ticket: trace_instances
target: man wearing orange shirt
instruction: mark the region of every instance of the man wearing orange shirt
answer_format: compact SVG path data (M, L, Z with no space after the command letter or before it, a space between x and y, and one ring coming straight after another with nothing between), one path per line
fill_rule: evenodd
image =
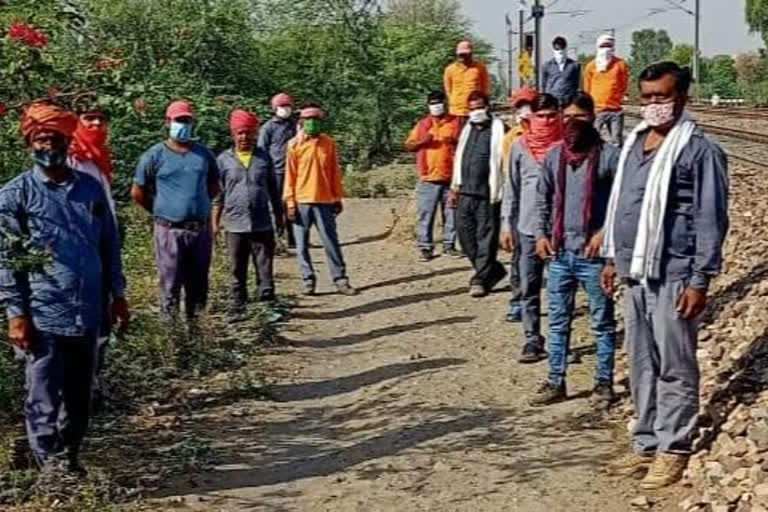
M448 202L455 150L459 133L459 122L456 117L446 113L445 105L446 97L442 91L433 91L428 96L427 100L429 115L421 119L412 130L406 142L407 151L417 152L417 169L420 181L417 190L418 216L418 246L421 252L420 261L427 262L433 258L434 245L433 238L433 226L438 207L440 208L443 221L443 254L447 256L460 257L460 253L455 249L456 235L454 220L454 209L448 207Z
M593 98L597 114L595 124L596 129L601 133L606 129L607 134L606 140L620 146L623 142L624 116L622 106L622 100L627 91L629 80L628 66L625 60L615 56L615 37L606 34L599 37L597 43L597 57L586 66L584 74L584 91Z
M491 88L490 77L487 68L483 62L473 60L473 48L470 41L461 41L458 45L456 50L457 60L445 68L444 74L444 88L449 100L450 114L459 117L463 125L469 114L468 99L471 93L478 91L490 96Z
M313 104L303 107L300 113L300 134L291 141L288 147L283 198L286 205L288 218L293 224L297 255L305 294L314 295L316 287L316 278L310 255L309 244L310 230L315 224L322 239L331 277L339 293L346 295L356 295L356 290L350 286L337 233L336 218L342 211L343 186L336 145L332 138L322 132L323 110L318 106Z

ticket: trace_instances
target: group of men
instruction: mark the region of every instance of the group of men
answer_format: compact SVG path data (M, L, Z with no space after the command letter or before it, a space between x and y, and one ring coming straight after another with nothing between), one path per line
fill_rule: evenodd
M38 465L46 471L86 474L79 457L110 331L127 326L130 316L125 290L117 212L111 191L113 162L107 142L108 120L96 101L86 101L74 112L49 102L32 103L24 110L20 128L32 162L29 168L0 189L0 299L7 310L9 339L26 363L26 424L30 448ZM310 229L316 225L324 244L332 280L340 294L353 295L357 292L350 286L334 220L342 211L343 186L335 141L323 131L324 110L314 104L304 106L295 120L292 98L283 92L272 99L273 116L260 131L259 118L252 112L235 108L228 121L233 146L216 157L208 148L194 140L195 111L188 101L173 101L166 110L167 139L152 146L141 156L135 170L131 198L152 216L161 316L167 321L177 318L183 289L186 318L192 322L206 305L213 243L224 230L230 263L233 320L242 318L248 298L247 275L251 258L256 266L257 301L272 301L275 297L273 266L277 234L291 224L301 276L306 294L315 294L316 280L309 249ZM14 260L13 255L31 250L42 255L45 261L34 265Z
M566 379L576 290L582 286L587 297L597 358L592 404L605 408L614 402L613 380L616 331L613 300L619 281L625 286L624 313L631 393L635 409L631 453L611 466L615 474L628 475L644 472L642 487L653 490L678 481L685 469L697 426L699 378L696 350L698 321L705 307L709 281L721 271L722 247L728 228L728 182L726 157L718 145L707 138L685 110L691 79L689 71L669 61L651 65L638 75L643 120L625 140L622 101L628 86L627 64L615 55L615 38L606 34L597 40L597 57L586 66L581 88L579 65L566 56L566 40L560 36L553 41L554 56L543 68L543 89L520 88L510 99L515 121L510 128L490 113L485 66L472 58L471 44L465 40L457 46L457 60L445 70L445 92L433 91L427 98L428 115L415 124L405 146L417 153L418 243L421 262L434 258L433 225L438 208L443 212L443 254L456 255L456 237L473 267L469 290L472 297L485 297L507 274L496 253L499 246L512 253L510 302L506 320L523 324L524 343L519 362L531 364L548 358L549 374L530 402L537 407L567 400ZM549 340L540 333L541 291L547 270Z

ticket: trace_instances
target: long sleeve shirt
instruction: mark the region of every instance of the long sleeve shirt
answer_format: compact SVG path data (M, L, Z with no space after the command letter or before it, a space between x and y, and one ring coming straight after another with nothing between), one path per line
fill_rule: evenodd
M545 63L542 73L543 91L556 97L561 104L575 97L579 90L580 78L580 64L572 59L567 58L564 63L562 72L559 65L555 59L551 59Z
M541 167L518 139L511 147L505 171L505 181L501 212L501 226L504 231L516 230L521 234L534 237L537 222L536 203L536 189L541 171Z
M296 122L292 119L281 119L275 117L266 122L259 132L258 146L268 153L272 161L276 175L285 173L287 147L288 143L297 134L297 129Z
M344 194L341 171L338 159L336 143L327 134L321 134L316 137L307 137L304 141L290 144L288 150L283 198L286 204L290 207L300 203L309 203L332 204L341 201Z
M615 56L604 72L598 71L596 61L592 61L585 67L583 88L586 93L591 95L595 103L596 111L618 111L622 109L622 100L627 91L629 83L629 73L626 61Z
M432 141L427 145L418 148L418 162L423 162L424 167L418 169L420 181L428 182L451 183L455 153L461 127L457 118L450 115L446 115L440 118L429 116L421 119L411 131L406 141L406 145L415 143L420 140L420 133L424 127L428 127L426 132L432 136Z
M722 247L728 228L728 188L727 159L721 148L709 139L697 127L689 143L682 151L674 167L671 179L666 212L664 216L664 236L661 251L661 279L669 281L686 279L692 287L706 291L710 280L720 272L722 265ZM620 276L627 277L629 273L646 183L656 152L644 154L645 134L641 134L630 150L627 159L618 202L614 232L616 250L615 265Z
M247 169L232 149L223 152L217 159L220 183L220 192L213 203L222 209L225 230L232 233L248 233L273 230L273 226L270 211L270 205L276 217L282 217L282 202L281 195L277 188L277 181L269 155L262 148L254 148Z
M452 115L465 117L469 115L468 99L471 93L475 91L479 91L489 95L491 90L490 76L484 63L477 61L472 61L468 66L459 60L447 66L444 72L444 86L449 102L449 111Z
M80 336L98 330L102 317L102 297L105 290L114 297L123 297L125 287L117 229L107 198L101 185L88 175L74 171L70 179L62 183L54 183L37 167L17 177L0 189L0 238L3 255L0 259L0 300L4 303L8 317L26 315L30 316L36 329L63 336ZM48 254L51 259L40 269L18 270L7 258L14 244L14 239L28 239L28 246Z
M565 250L581 253L592 235L601 230L604 223L613 180L617 169L620 153L617 147L608 143L602 143L599 158L595 171L594 190L592 201L590 226L585 227L583 223L583 213L585 182L589 163L586 159L578 168L567 164L566 171L564 202L564 235L563 246ZM542 165L540 177L537 183L535 209L537 213L535 232L536 238L550 238L552 229L554 196L556 191L556 183L563 146L559 145L550 151Z

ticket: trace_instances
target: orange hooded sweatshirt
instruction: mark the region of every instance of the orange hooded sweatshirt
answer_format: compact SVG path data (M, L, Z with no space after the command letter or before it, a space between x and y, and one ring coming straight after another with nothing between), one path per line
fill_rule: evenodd
M618 111L622 109L622 100L628 88L629 82L629 76L627 64L622 58L614 57L605 72L598 72L595 59L585 67L583 91L591 95L595 103L596 111Z
M444 74L444 86L449 102L449 111L451 115L465 117L469 115L468 100L471 93L475 91L479 91L485 93L486 95L490 94L491 88L490 78L487 68L484 63L477 61L473 61L468 66L459 60L446 67Z

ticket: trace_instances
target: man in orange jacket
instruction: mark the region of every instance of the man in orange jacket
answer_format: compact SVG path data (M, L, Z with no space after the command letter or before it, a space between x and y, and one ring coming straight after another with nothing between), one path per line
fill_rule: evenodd
M296 241L296 249L305 295L315 294L316 278L309 250L310 229L316 225L322 239L332 279L339 293L346 295L356 295L356 290L350 286L337 232L336 218L342 211L343 185L336 144L330 136L322 132L323 111L319 106L311 104L301 109L299 134L289 142L286 163L286 173L283 194L288 220L292 222Z
M624 116L622 106L622 100L627 91L629 80L628 66L625 60L615 56L615 38L611 35L606 34L599 37L597 41L597 57L586 66L584 74L584 91L593 98L597 114L595 124L596 129L601 133L604 127L608 134L605 140L621 146L623 142Z
M412 130L406 142L407 151L417 152L417 169L420 182L417 189L418 217L418 245L421 252L420 261L427 262L433 258L434 245L433 238L433 226L438 206L441 211L443 222L443 255L461 257L460 253L455 249L456 235L454 220L454 210L447 205L450 189L455 151L458 140L460 128L458 119L445 111L446 95L441 91L433 91L428 95L427 102L429 115L421 119Z
M446 67L444 74L444 88L449 100L450 114L461 118L462 125L466 120L469 114L468 98L472 92L478 91L490 96L491 88L490 76L484 63L474 60L472 43L468 41L461 41L457 46L456 54L458 60Z

